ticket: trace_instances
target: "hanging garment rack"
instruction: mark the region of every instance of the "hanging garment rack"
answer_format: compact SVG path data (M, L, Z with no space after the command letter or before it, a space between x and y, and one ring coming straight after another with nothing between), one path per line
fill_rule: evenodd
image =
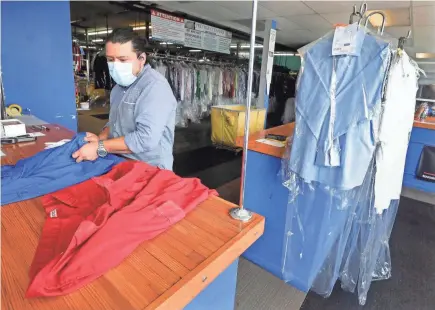
M206 65L223 66L228 65L240 67L240 65L236 65L235 62L223 61L212 61L207 59L195 57L191 57L178 55L160 54L149 54L150 58L153 59L167 60L188 62Z

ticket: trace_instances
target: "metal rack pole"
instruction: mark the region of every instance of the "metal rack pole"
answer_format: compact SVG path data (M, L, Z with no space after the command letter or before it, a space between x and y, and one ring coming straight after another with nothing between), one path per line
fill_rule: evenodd
M253 73L255 46L256 24L257 20L257 8L258 0L252 0L252 20L251 29L250 44L249 67L248 76L247 99L245 118L244 138L241 183L240 206L230 210L230 215L235 219L245 222L249 221L252 217L252 213L244 208L245 188L246 181L245 180L247 164L247 159L249 136L250 113L251 103L252 89Z

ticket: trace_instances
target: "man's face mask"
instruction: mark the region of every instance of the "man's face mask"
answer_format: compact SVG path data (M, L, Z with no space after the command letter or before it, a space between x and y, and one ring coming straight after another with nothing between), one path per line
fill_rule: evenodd
M108 62L108 66L110 74L113 79L118 85L122 86L127 87L134 83L137 78L132 72L133 70L133 64L130 62Z

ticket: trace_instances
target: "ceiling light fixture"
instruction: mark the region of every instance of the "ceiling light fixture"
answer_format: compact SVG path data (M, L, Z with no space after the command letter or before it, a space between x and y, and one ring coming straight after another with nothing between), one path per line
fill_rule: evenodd
M174 43L168 42L160 42L160 45L171 45Z
M245 45L240 45L240 48L250 48L250 45L248 44L243 44ZM263 45L261 44L255 44L255 46L253 47L258 48L263 48ZM231 48L237 48L237 45L230 45Z
M189 50L189 52L200 52L203 50L196 49L193 49Z
M102 42L105 40L101 39L96 39L92 40L92 42Z
M133 27L134 32L135 31L142 30L146 30L146 26L136 26L138 27ZM152 26L149 26L149 29L152 29Z
M281 52L283 53L277 52L279 53L275 53L274 56L295 56L295 53L291 53Z
M112 31L112 29L107 30L93 32L89 32L88 35L89 36L103 34L110 34Z

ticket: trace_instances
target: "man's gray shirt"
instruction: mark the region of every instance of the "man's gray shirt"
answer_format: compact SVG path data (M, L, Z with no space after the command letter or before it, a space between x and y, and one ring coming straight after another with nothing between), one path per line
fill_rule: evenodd
M115 138L124 136L126 145L132 152L132 154L125 154L126 157L146 162L152 165L165 169L172 170L173 164L173 153L174 133L176 110L177 103L169 84L163 76L148 65L145 66L135 82L130 87L124 87L117 85L112 89L110 100L111 105L108 125L110 129L110 138Z

